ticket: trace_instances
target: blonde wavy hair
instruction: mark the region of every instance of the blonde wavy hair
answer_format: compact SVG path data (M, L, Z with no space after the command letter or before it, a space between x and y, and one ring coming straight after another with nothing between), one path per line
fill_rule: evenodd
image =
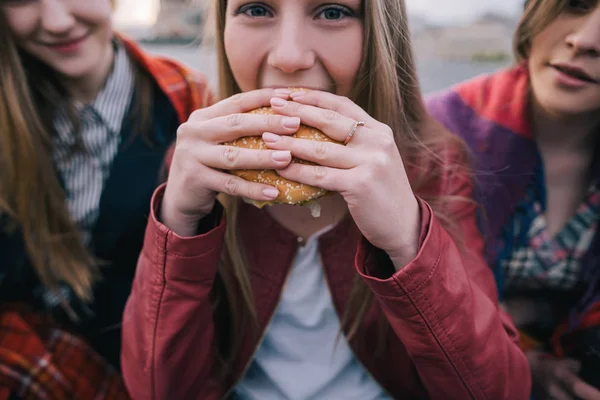
M55 292L63 282L71 287L78 298L88 302L92 300L94 283L101 277L99 260L95 259L82 241L78 226L72 219L66 204L64 191L56 174L52 156L53 149L52 142L53 118L57 105L69 103L69 97L53 69L18 48L5 19L4 13L0 10L0 95L0 181L0 220L3 224L0 228L22 237L30 264L44 285ZM152 79L140 65L135 65L136 98L133 105L133 114L143 135L149 135L152 99ZM78 122L72 111L76 139ZM63 304L71 317L76 318L67 304ZM111 6L115 6L115 1L111 0Z

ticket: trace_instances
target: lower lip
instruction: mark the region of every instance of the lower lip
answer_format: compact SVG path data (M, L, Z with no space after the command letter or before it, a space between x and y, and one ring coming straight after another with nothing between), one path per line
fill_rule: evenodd
M322 91L327 92L331 90L323 88L319 88L303 85L289 85L287 86L265 86L265 88L280 89L288 89L292 88L295 90L300 90L304 89L307 90Z
M563 86L574 88L582 88L590 85L594 83L580 79L559 70L555 68L552 69L555 71L557 82Z
M68 54L76 52L80 49L81 45L87 37L83 37L83 38L68 43L57 45L52 45L48 46L48 47L57 52L63 54Z

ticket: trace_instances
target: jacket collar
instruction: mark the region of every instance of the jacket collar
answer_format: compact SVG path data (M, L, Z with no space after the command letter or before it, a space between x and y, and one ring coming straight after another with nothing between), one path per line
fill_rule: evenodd
M257 232L265 232L274 246L293 247L297 247L301 240L292 232L283 226L270 215L265 208L261 209L242 202L240 213L240 226L243 237L255 236ZM342 220L329 230L319 237L319 242L327 246L335 246L336 242L343 241L343 238L348 236L348 232L358 230L353 221L351 216L348 212L342 219Z
M286 253L289 259L284 260L280 263L271 262L266 264L262 264L260 268L265 272L264 268L286 265L291 266L296 251L301 242L296 235L278 222L264 209L259 209L251 205L243 203L239 214L241 238L244 242L250 256L256 261L264 256L263 251L273 255ZM347 269L355 274L352 265L345 265L344 257L337 257L340 252L349 252L354 254L361 235L349 212L339 223L319 237L319 247L322 257L331 258L333 270ZM332 274L328 279L338 280L341 275ZM270 271L277 275L281 272L287 274L288 270L283 271ZM267 244L268 248L260 247Z
M204 76L199 73L185 67L177 62L164 58L151 55L142 50L135 42L122 34L118 34L118 38L122 41L126 49L136 62L149 73L162 91L167 96L177 113L180 123L186 122L190 114L194 111L205 106L213 101L212 95L208 88L208 84Z
M533 180L535 167L539 161L539 156L532 132L529 116L529 76L524 64L492 75L481 77L459 85L452 91L459 108L443 110L447 113L461 111L461 119L457 131L469 144L474 152L475 161L476 199L482 205L485 212L479 223L486 239L488 262L494 263L496 242L504 224L510 217L529 184Z
M512 68L490 75L486 75L458 85L455 90L461 98L462 102L472 109L481 117L524 138L533 139L533 134L530 113L530 77L526 64L522 63Z

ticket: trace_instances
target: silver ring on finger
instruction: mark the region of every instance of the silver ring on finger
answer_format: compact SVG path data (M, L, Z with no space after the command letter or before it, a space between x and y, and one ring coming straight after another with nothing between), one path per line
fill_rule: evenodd
M346 145L351 141L355 134L359 126L363 126L366 124L362 121L355 121L353 124L351 131L349 133L342 144Z

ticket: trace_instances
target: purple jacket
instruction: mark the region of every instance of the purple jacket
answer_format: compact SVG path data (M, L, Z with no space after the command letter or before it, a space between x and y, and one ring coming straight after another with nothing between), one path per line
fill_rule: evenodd
M481 76L442 92L434 94L426 99L426 105L430 114L452 132L460 136L466 141L473 153L473 163L476 185L475 196L481 207L479 222L486 244L486 258L490 266L495 266L497 253L503 246L500 235L503 227L510 219L518 202L524 197L525 192L535 175L535 168L539 159L537 148L533 138L529 115L529 75L524 65L520 65L491 75ZM585 280L591 282L588 290L581 302L581 307L600 297L598 291L598 277L600 273L597 263L600 252L600 235L596 234L594 240L582 262L582 273ZM600 178L600 163L595 161L593 167L593 177ZM499 289L502 285L502 273L496 269L495 273L498 281Z

